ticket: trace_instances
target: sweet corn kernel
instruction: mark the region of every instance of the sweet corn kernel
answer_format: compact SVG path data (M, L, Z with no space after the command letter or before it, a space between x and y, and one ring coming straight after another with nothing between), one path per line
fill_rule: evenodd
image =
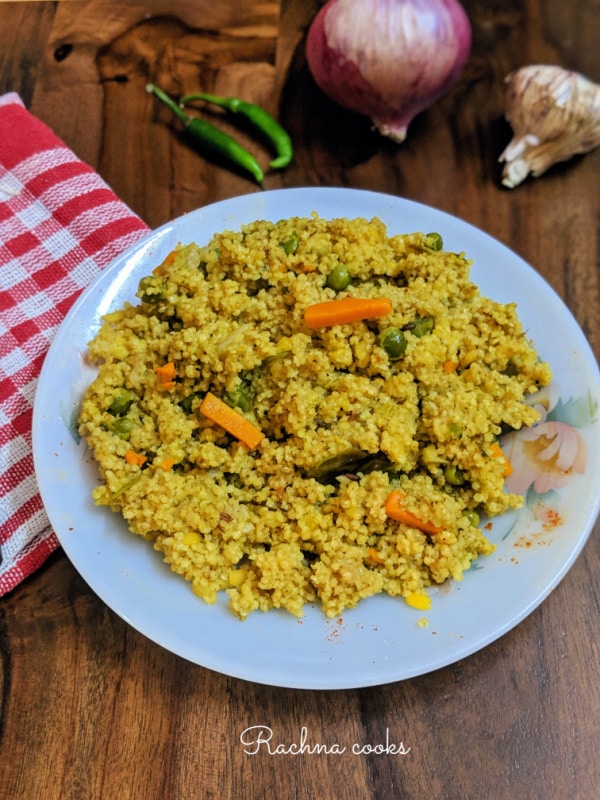
M229 572L228 579L230 585L236 587L241 586L246 578L247 570L243 569L234 569Z
M182 543L187 546L195 545L200 543L201 537L199 533L195 532L188 532L183 535L182 539Z
M408 605L414 608L421 610L429 610L431 607L431 599L428 595L423 592L416 592L407 596L405 599Z
M291 349L292 341L289 337L285 336L279 339L277 343L277 350L280 352L285 351Z

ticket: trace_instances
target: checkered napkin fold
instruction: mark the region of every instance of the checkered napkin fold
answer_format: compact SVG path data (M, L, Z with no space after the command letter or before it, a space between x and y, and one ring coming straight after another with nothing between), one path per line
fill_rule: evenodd
M51 528L39 494L33 465L31 423L37 378L53 335L76 298L104 267L147 232L148 228L114 193L90 167L78 159L50 129L26 110L17 93L0 96L0 596L4 595L35 571L60 544Z

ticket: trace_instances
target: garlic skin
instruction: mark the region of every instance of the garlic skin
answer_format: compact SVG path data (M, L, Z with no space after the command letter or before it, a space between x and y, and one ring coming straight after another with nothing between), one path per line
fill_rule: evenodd
M570 159L574 155L588 152L600 144L600 86L578 73L549 65L529 65L506 75L505 116L513 130L513 138L500 156L498 161L505 162L502 177L503 186L514 188L524 181L529 174L537 178L554 164Z

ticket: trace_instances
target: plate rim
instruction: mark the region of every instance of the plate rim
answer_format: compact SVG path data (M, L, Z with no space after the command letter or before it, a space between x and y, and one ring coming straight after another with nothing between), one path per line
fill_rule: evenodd
M252 201L257 195L253 193L222 200L188 212L150 231L113 260L82 292L56 330L39 375L34 404L32 431L34 466L40 492L47 512L63 550L77 571L98 597L129 625L158 645L193 663L229 676L267 685L305 689L346 689L380 685L416 677L450 665L477 652L503 636L519 624L539 606L565 577L581 553L592 531L600 511L600 495L597 499L567 558L555 573L552 580L524 607L519 615L511 617L503 626L481 636L468 647L463 647L457 656L447 656L431 663L424 669L409 670L404 673L392 666L388 671L379 669L375 681L370 675L352 677L336 682L330 679L320 680L315 676L305 681L297 678L291 681L277 670L264 674L249 673L247 669L232 669L230 665L220 664L217 657L210 663L199 661L177 648L167 645L123 611L116 608L97 581L73 559L69 539L57 527L48 508L46 488L43 477L43 458L40 447L39 434L43 413L42 403L38 403L39 389L44 387L47 373L55 351L73 320L98 289L114 280L124 269L134 271L140 257L144 257L156 242L176 231L184 220L216 214L237 204ZM287 197L304 193L332 198L351 195L359 201L362 196L396 205L407 204L418 212L423 210L454 225L463 226L495 248L500 248L519 262L519 266L529 271L529 277L540 284L558 306L563 315L567 315L580 337L578 344L586 366L597 365L591 346L573 314L551 285L529 264L518 254L489 234L466 221L445 211L405 198L369 190L335 187L297 187L265 191L257 197L277 199L282 193ZM600 377L592 372L599 392ZM139 544L148 547L148 543L140 540ZM400 602L397 598L390 598L391 602ZM242 624L250 624L251 617Z

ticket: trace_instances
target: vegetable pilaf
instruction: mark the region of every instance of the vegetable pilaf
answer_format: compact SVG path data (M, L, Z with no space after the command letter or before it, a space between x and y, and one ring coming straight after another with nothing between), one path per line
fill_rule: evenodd
M79 427L96 459L102 482L94 491L95 502L122 514L132 532L150 540L173 570L189 581L195 594L210 604L225 589L231 610L242 619L255 609L281 608L300 616L306 603L317 602L330 618L382 591L422 608L425 588L461 577L475 559L495 549L479 527L480 518L518 507L523 499L504 490L504 480L511 468L501 449L501 434L537 422L538 412L526 403L527 396L550 382L551 374L526 337L514 304L500 304L482 296L469 277L470 263L465 255L444 251L440 235L417 233L390 236L380 219L323 219L314 214L309 218L292 218L275 223L260 221L216 235L207 246L180 245L139 284L138 303L108 314L88 350L100 371L84 396Z

